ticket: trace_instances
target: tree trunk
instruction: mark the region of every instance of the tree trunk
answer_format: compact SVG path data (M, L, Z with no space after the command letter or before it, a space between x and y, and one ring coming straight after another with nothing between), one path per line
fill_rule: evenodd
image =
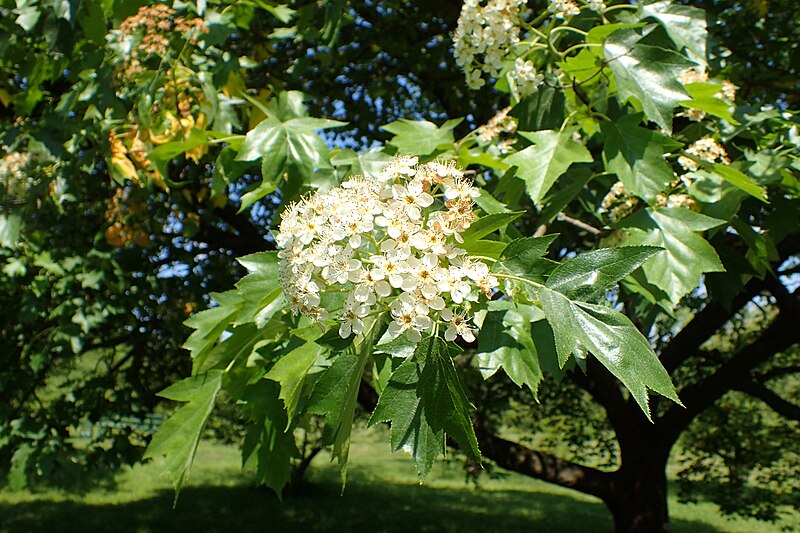
M649 457L642 455L622 466L615 474L611 495L605 501L612 514L616 532L621 533L646 532L664 532L668 530L668 517L666 459L655 454Z

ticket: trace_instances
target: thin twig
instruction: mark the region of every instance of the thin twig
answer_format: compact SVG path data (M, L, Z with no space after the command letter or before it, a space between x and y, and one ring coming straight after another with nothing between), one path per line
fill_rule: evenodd
M563 214L564 213L558 213L557 220L566 222L582 229L596 236L600 235L604 232L586 223Z

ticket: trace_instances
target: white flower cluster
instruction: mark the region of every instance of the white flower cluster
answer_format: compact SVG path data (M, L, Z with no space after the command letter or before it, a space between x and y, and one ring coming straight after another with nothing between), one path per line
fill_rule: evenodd
M445 326L444 338L451 342L458 336L471 343L476 337L468 315L471 303L479 300L481 294L489 298L498 282L485 263L466 256L466 251L456 245L464 240L459 235L474 221L473 204L480 191L453 164L436 162L419 165L413 156L394 159L375 179L358 175L326 193L316 193L286 208L275 239L280 249L280 282L293 312L308 315L318 322L333 318L340 320L339 335L343 338L362 333L366 316L388 311L391 318L387 333L394 338L404 333L411 342L419 342L424 332L438 333L440 323ZM341 294L345 299L340 309L326 309L324 299L328 294Z
M731 162L724 147L712 138L707 136L700 139L687 148L686 152L702 160L712 163L719 162L726 165ZM678 163L684 170L692 172L698 170L699 166L697 162L690 157L680 156L678 159Z
M591 10L600 13L604 13L607 8L603 0L585 0L587 7Z
M550 0L548 8L550 12L552 12L557 19L565 19L580 14L580 10L576 3L572 0Z
M641 202L636 196L630 195L621 181L616 181L601 202L601 211L607 213L611 221L616 222L624 218L633 212L640 206Z
M25 178L25 171L31 162L31 154L26 152L24 153L20 152L8 151L8 147L2 146L2 150L8 152L6 156L0 159L0 177L6 178L6 177L18 180Z
M466 73L468 86L473 89L478 89L485 83L481 73L497 78L501 69L503 60L509 49L519 43L520 23L520 7L525 4L525 0L489 0L484 7L479 0L466 0L463 5L454 36L454 51L457 63Z
M520 58L515 59L515 69L509 73L516 84L518 92L522 96L526 96L532 94L543 83L544 79L543 73L537 72L532 61Z
M516 132L517 124L514 119L509 114L512 108L510 105L495 114L486 124L479 127L476 131L478 140L482 142L488 143L504 134L512 134Z

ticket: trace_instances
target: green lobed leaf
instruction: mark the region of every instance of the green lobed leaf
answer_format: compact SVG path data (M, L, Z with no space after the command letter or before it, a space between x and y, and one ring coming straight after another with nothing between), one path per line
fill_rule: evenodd
M543 287L539 291L541 306L554 333L560 366L564 364L569 354L578 349L588 350L613 374L626 386L649 419L648 390L652 390L680 404L669 376L647 340L623 314L603 306L572 301L561 293Z
M262 327L273 315L285 307L285 300L278 279L279 259L276 251L268 251L248 255L237 259L250 273L235 284L243 300L241 307L234 324L239 325L249 322L255 322L258 327Z
M420 479L424 479L429 472L435 459L444 452L444 430L435 431L429 423L420 397L417 393L420 376L420 368L414 359L408 358L393 372L368 423L370 427L381 422L391 422L390 443L393 452L401 448L411 454Z
M368 350L363 350L361 355L346 352L338 355L333 363L323 374L316 384L307 408L307 412L325 416L325 440L333 443L333 455L338 460L342 482L346 481L346 468L350 446L350 439L360 383L369 354Z
M413 121L405 119L401 119L381 127L385 131L395 135L388 143L397 147L400 153L423 156L432 154L438 150L444 148L451 149L454 142L452 129L460 123L462 119L447 120L440 128L430 121Z
M461 247L467 249L475 244L480 239L496 231L505 227L510 223L517 219L525 213L524 211L516 211L518 212L499 213L491 214L481 217L476 220L465 230L460 234L464 242Z
M751 178L743 173L728 165L701 161L700 163L701 167L735 186L741 190L765 203L769 203L767 199L767 193L766 189Z
M510 115L518 119L518 129L522 131L529 131L552 130L560 127L564 119L565 100L563 92L553 87L542 85L536 92L524 98L512 109Z
M185 321L185 325L196 330L188 338L182 346L190 352L194 367L203 366L203 361L208 355L221 336L230 326L237 313L241 300L235 291L227 291L223 293L218 293L210 295L219 305L213 308L198 312Z
M385 153L377 149L364 152L356 152L352 150L343 150L338 152L331 157L331 162L335 167L348 166L349 168L348 175L353 175L360 174L377 179L381 170L393 159L391 155Z
M473 459L480 462L481 457L470 414L473 407L467 399L445 341L437 337L429 337L419 341L414 358L423 365L419 378L417 391L424 407L427 419L432 429L437 432L442 430L458 442L464 452Z
M721 225L725 222L683 208L647 208L622 221L620 225L629 229L626 245L649 245L661 247L666 251L652 258L642 267L648 282L665 291L674 305L678 303L682 297L698 286L702 275L708 272L722 272L724 268L714 248L698 233Z
M230 335L221 342L217 344L210 350L197 357L193 357L193 365L192 374L198 374L214 368L223 369L228 366L230 362L244 355L249 356L260 338L259 331L257 327L253 324L247 324L240 326L231 328Z
M296 413L302 390L309 370L316 359L324 349L314 342L306 341L281 357L264 377L270 380L280 383L281 388L279 397L283 400L288 417L289 423L291 423Z
M546 286L563 294L569 298L578 300L589 301L600 297L608 290L614 287L616 283L635 270L650 258L662 251L661 248L649 246L620 246L595 250L580 254L573 258L565 261L554 270L547 281Z
M656 19L664 28L677 47L684 48L690 52L692 59L698 61L704 66L706 62L708 36L705 10L699 8L674 4L672 0L663 0L641 5L640 19L651 18Z
M532 200L538 204L560 176L574 163L593 161L591 154L583 144L573 139L572 134L574 130L569 129L561 131L549 130L535 132L519 132L535 144L507 157L504 161L508 164L518 167L517 176L525 182L527 191Z
M538 283L544 283L544 276L548 275L558 264L553 261L543 257L557 236L553 234L540 237L529 237L515 240L507 246L495 268L505 269L515 275L527 278Z
M160 393L160 396L177 401L188 402L163 423L152 439L145 453L144 458L156 458L166 455L165 472L171 479L175 490L175 503L177 501L181 487L188 478L201 433L212 410L221 385L223 370L211 370L205 373L187 378L169 387Z
M302 102L302 94L292 90L291 94L281 93L278 103L271 102L268 111L268 116L247 134L236 159L242 161L252 161L262 158L262 182L255 190L243 195L241 210L278 187L283 173L290 169L307 179L320 169L331 169L328 148L323 139L314 132L318 130L342 126L346 123L331 120L302 116L305 111Z
M660 126L668 132L672 132L672 111L679 102L687 100L689 96L677 78L681 71L691 67L693 63L674 51L654 46L641 44L642 34L635 29L623 29L612 34L606 41L603 47L605 60L615 77L619 100L622 104L633 98L641 105L646 117Z
M242 461L243 467L255 462L256 482L270 487L280 498L284 486L290 481L293 469L291 459L301 455L296 447L293 433L285 430L289 422L279 399L279 387L277 383L265 380L260 380L248 386L242 398L244 409L251 421L248 425L242 446Z
M542 202L543 205L538 218L539 222L543 224L548 223L558 216L586 187L591 180L595 177L589 168L579 168L565 176L560 180L559 189L552 189L544 198Z
M603 150L603 157L607 171L614 173L623 183L627 191L651 202L674 178L674 173L664 158L665 152L682 147L682 145L652 130L640 127L641 113L621 116L616 122L606 122L601 125L601 129L606 138Z

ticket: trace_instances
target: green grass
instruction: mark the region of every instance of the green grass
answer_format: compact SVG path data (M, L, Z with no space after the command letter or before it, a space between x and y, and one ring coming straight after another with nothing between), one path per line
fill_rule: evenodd
M114 490L98 489L82 494L51 490L36 493L0 491L0 529L4 531L120 531L319 531L502 531L506 533L518 531L601 532L613 529L610 516L600 500L513 474L497 479L484 479L479 490L465 483L461 466L457 462L437 464L423 486L419 484L411 462L403 453L389 454L386 436L374 431L358 431L354 438L346 491L341 495L337 467L329 463L329 456L319 455L310 469L306 486L280 501L265 490L253 488L249 476L240 474L238 449L211 443L202 443L189 484L183 489L176 510L172 509L173 492L168 481L158 477L159 464L139 465L122 473ZM709 504L683 505L671 500L672 532L757 532L778 531L778 526L746 520L727 521ZM800 526L800 520L780 525Z

